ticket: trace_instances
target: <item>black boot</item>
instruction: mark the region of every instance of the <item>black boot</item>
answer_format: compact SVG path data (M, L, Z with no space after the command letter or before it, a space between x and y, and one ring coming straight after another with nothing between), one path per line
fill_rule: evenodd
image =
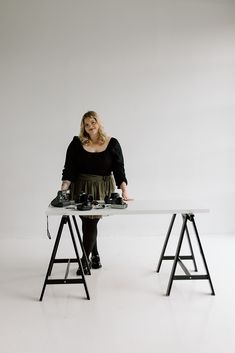
M102 263L101 265L99 254L95 254L97 255L92 255L91 260L91 265L92 269L98 269L102 267Z

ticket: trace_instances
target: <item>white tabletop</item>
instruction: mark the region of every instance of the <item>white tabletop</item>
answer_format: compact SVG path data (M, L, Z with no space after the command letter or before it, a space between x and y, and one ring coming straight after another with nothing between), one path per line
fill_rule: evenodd
M102 209L93 209L89 211L82 211L74 210L66 208L58 208L50 206L48 208L46 211L46 215L50 216L55 215L59 216L66 215L85 215L83 216L92 215L108 216L113 215L130 215L153 214L192 214L209 212L209 208L203 207L197 202L182 200L183 201L177 200L135 200L127 202L129 206L125 209L116 209L107 207Z

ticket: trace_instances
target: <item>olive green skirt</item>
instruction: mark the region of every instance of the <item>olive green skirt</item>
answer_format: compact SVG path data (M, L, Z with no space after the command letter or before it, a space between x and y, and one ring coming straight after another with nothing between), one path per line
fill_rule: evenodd
M112 176L105 176L86 174L80 174L75 182L71 184L71 199L76 200L81 192L84 192L93 196L94 200L104 200L104 199L107 194L110 198L111 193L113 193L115 189L115 186L114 181Z
M112 176L103 176L87 174L79 174L78 179L74 182L71 185L70 191L71 193L71 199L73 200L77 200L80 193L84 192L88 194L92 195L94 200L104 200L104 199L107 194L110 198L112 192L113 193L115 189L115 185L114 180ZM100 216L83 216L81 217L86 217L92 219L98 219L103 218Z

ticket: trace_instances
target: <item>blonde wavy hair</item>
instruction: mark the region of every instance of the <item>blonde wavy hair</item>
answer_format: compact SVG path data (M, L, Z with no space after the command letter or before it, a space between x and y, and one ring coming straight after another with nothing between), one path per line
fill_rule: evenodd
M98 114L94 111L87 111L83 116L81 121L80 128L79 138L82 144L85 145L89 144L91 140L89 135L85 130L85 119L87 118L91 118L95 119L99 126L98 133L98 140L100 144L104 144L107 141L108 137L104 130L101 120Z

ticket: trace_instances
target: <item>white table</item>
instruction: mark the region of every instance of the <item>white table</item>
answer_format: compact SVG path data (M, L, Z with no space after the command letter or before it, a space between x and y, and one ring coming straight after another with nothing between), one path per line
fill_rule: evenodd
M121 216L140 215L151 215L167 214L171 215L171 219L156 271L159 272L163 260L173 260L172 268L167 288L166 295L170 295L172 285L174 280L208 280L210 285L212 295L215 295L214 290L209 272L201 242L195 222L195 215L208 212L210 210L190 201L172 201L150 200L136 200L128 202L127 209L118 209L107 207L100 209L94 209L87 211L82 211L66 208L57 208L49 206L46 212L47 217L52 216L61 216L61 220L48 268L40 298L42 301L46 285L49 284L83 283L86 293L87 299L90 299L85 277L81 263L77 247L71 220L73 221L78 238L83 254L85 254L78 226L76 220L76 216L86 216L90 215L105 216L113 216L117 215ZM56 259L56 255L63 229L65 224L68 224L69 229L76 255L76 259ZM205 274L201 275L190 273L182 260L192 260L194 265L194 269L197 273L197 267L188 227L188 222L191 222L205 269ZM165 256L166 250L177 214L182 217L182 225L179 235L177 247L174 255L170 256ZM49 279L54 263L62 263L67 263L67 267L64 279ZM71 262L76 262L81 270L81 278L68 279L69 267ZM185 235L189 244L190 255L181 255L180 253L183 240ZM184 275L175 275L177 264L179 264L184 272Z

